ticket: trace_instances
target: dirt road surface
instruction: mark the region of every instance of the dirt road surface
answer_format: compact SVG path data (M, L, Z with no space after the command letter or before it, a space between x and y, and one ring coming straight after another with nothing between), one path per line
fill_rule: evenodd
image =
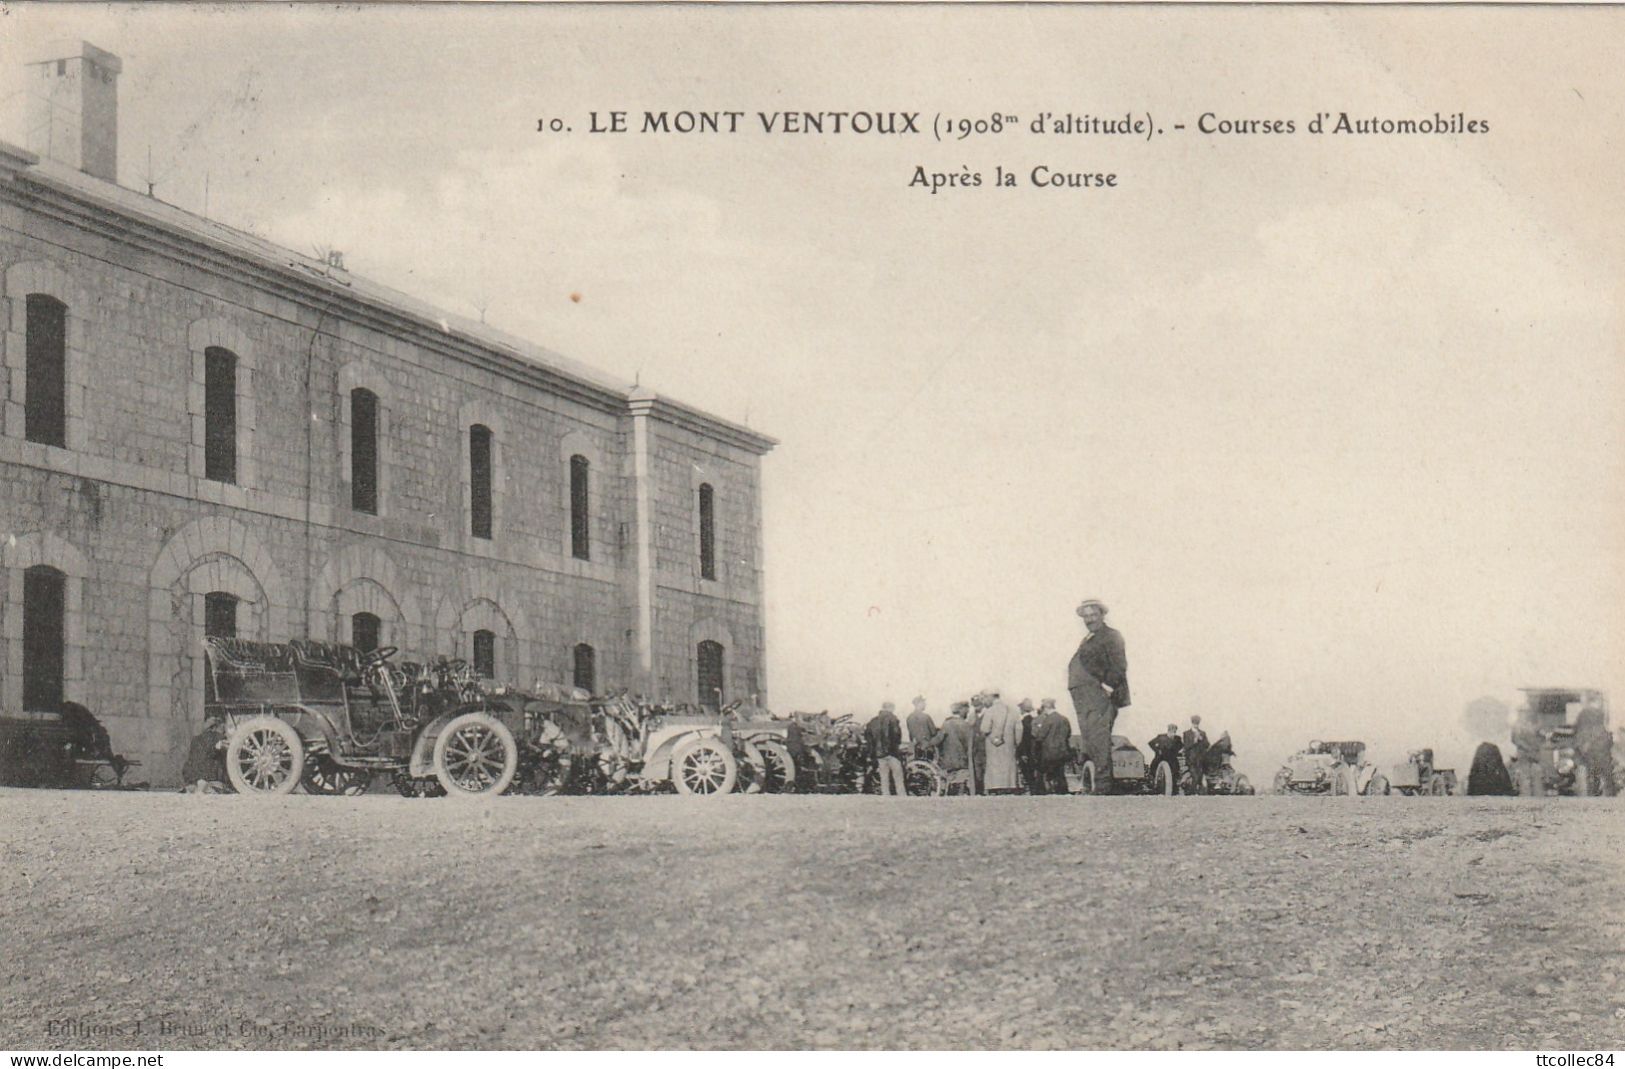
M1069 798L899 799L800 796L505 799L287 798L2 790L0 806L0 1048L563 1048L1422 1047L1590 1050L1625 1046L1625 800Z

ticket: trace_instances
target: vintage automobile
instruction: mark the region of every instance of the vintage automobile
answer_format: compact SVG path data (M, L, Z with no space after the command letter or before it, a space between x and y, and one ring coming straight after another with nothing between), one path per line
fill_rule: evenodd
M1523 795L1614 795L1618 786L1606 695L1600 689L1545 687L1522 689L1527 701L1517 712L1511 735L1516 754L1512 767L1514 787Z
M605 791L625 789L651 791L672 788L681 794L704 795L790 790L796 779L796 768L786 744L787 722L769 719L740 720L729 707L719 715L645 705L623 695L600 702L602 741L599 748L599 767Z
M1182 747L1179 756L1180 777L1178 789L1180 793L1204 795L1251 795L1255 793L1248 777L1235 771L1233 765L1234 751L1229 732L1224 732L1216 742L1195 747Z
M0 714L0 785L69 788L123 788L126 773L141 763L114 752L106 729L84 705L66 700L57 709L28 711L9 715Z
M1389 790L1407 796L1423 795L1441 797L1457 793L1458 780L1454 770L1435 768L1434 753L1430 747L1410 752L1405 762L1391 766L1386 778Z
M1152 759L1149 764L1140 750L1125 736L1113 735L1110 774L1102 783L1093 760L1083 755L1076 736L1072 737L1073 754L1066 771L1069 788L1076 794L1110 793L1115 794L1154 794L1170 796L1176 793L1180 774L1178 740L1165 735L1159 735L1153 740Z
M871 768L867 740L861 727L849 714L832 718L828 712L812 713L795 712L790 715L800 734L805 758L797 768L797 790L813 793L861 793Z
M909 796L924 797L942 796L947 793L949 776L934 760L926 756L916 756L911 743L903 742L901 750L901 762L903 769L904 793ZM864 794L880 794L880 779L878 767L871 758L861 786Z
M1366 745L1359 741L1312 742L1309 747L1291 756L1275 776L1274 787L1276 794L1324 794L1345 796L1385 794L1388 788L1387 778L1365 759Z
M492 701L457 672L456 662L443 662L437 668L392 664L393 647L364 653L350 646L305 640L280 643L212 637L205 640L207 660L206 714L221 719L226 732L225 770L232 787L243 794L287 794L301 784L320 793L347 793L356 781L380 773L391 773L403 794L443 792L455 796L497 795L508 788L519 766L519 747L513 728L523 717L509 704Z

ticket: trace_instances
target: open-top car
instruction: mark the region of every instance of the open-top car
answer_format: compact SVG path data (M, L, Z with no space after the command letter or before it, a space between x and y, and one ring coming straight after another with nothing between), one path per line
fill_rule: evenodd
M511 707L494 703L458 678L449 662L436 669L392 664L393 647L364 653L351 646L311 641L276 643L224 638L207 638L206 714L221 719L226 732L226 774L234 789L245 794L286 794L301 784L319 793L346 793L356 781L384 771L393 774L404 793L429 793L428 778L439 791L454 795L495 795L508 788L518 767L519 747L508 720L518 716Z
M1325 794L1346 796L1387 793L1388 779L1365 759L1366 745L1359 741L1340 741L1330 742L1312 741L1307 748L1292 755L1276 775L1274 785L1276 794Z
M1589 688L1542 687L1522 689L1526 699L1513 725L1512 738L1516 753L1513 771L1514 784L1519 793L1529 795L1613 795L1618 789L1607 699L1603 691Z
M1178 738L1160 734L1152 741L1152 760L1148 763L1143 753L1125 736L1113 735L1109 769L1097 770L1094 761L1077 748L1079 740L1075 735L1072 740L1074 751L1066 770L1069 788L1075 793L1149 794L1172 795L1176 793L1180 774Z
M1391 766L1386 777L1389 790L1406 796L1421 795L1441 797L1457 793L1457 777L1454 769L1442 769L1435 766L1434 752L1430 747L1410 752L1405 762Z
M721 714L669 712L622 697L602 701L600 766L607 786L659 791L669 786L681 794L712 795L788 790L795 784L796 768L786 743L788 723L770 719L739 719L729 710Z
M1182 771L1179 782L1179 793L1209 795L1253 795L1255 791L1247 776L1236 772L1233 765L1234 751L1230 736L1227 730L1215 741L1208 745L1204 739L1201 745L1182 747L1180 763Z

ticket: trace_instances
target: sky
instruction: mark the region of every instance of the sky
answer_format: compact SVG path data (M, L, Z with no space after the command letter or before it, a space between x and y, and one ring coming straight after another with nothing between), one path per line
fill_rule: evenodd
M1118 727L1137 742L1194 714L1234 737L1241 767L1262 776L1311 738L1364 738L1384 762L1429 745L1464 771L1477 734L1462 722L1466 703L1536 685L1599 686L1623 697L1622 320L1625 12L1616 9L868 7L106 7L0 7L0 69L53 38L85 39L122 57L120 182L303 251L338 248L350 269L777 437L763 470L770 705L862 713L924 693L935 711L981 687L1062 700L1083 597L1103 598L1127 642L1133 698ZM589 112L692 109L917 111L932 115L1149 114L1161 128L1199 118L1294 119L1298 134L1126 138L1008 133L943 143L927 138L589 135ZM1490 122L1487 135L1308 136L1308 117L1347 109L1354 117L1465 115ZM1020 175L1020 188L928 191L908 185L915 170L992 174L996 165ZM1037 189L1025 183L1034 166L1120 175L1113 190ZM557 117L574 132L538 134L536 120Z

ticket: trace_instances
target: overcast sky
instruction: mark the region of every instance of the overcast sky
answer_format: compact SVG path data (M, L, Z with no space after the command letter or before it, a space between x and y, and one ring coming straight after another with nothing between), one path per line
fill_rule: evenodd
M1384 760L1435 743L1466 769L1465 702L1539 684L1597 685L1625 698L1622 664L1622 207L1625 12L1615 10L933 8L170 8L6 7L0 20L7 61L44 39L84 38L123 57L121 181L187 208L208 214L301 250L341 248L351 269L516 333L782 439L764 465L770 686L773 707L858 711L925 692L934 710L980 686L1061 699L1082 596L1103 597L1128 642L1134 702L1118 723L1136 742L1193 713L1234 734L1244 768L1265 772L1310 737L1364 737ZM583 132L591 109L906 110L947 114L1150 113L1161 127L1218 116L1306 120L1318 110L1413 119L1462 112L1491 123L1487 136L1059 138L1014 134L943 145L928 138L594 137ZM1115 191L910 189L912 170L995 167L1118 172ZM578 132L540 136L535 120L557 115Z

